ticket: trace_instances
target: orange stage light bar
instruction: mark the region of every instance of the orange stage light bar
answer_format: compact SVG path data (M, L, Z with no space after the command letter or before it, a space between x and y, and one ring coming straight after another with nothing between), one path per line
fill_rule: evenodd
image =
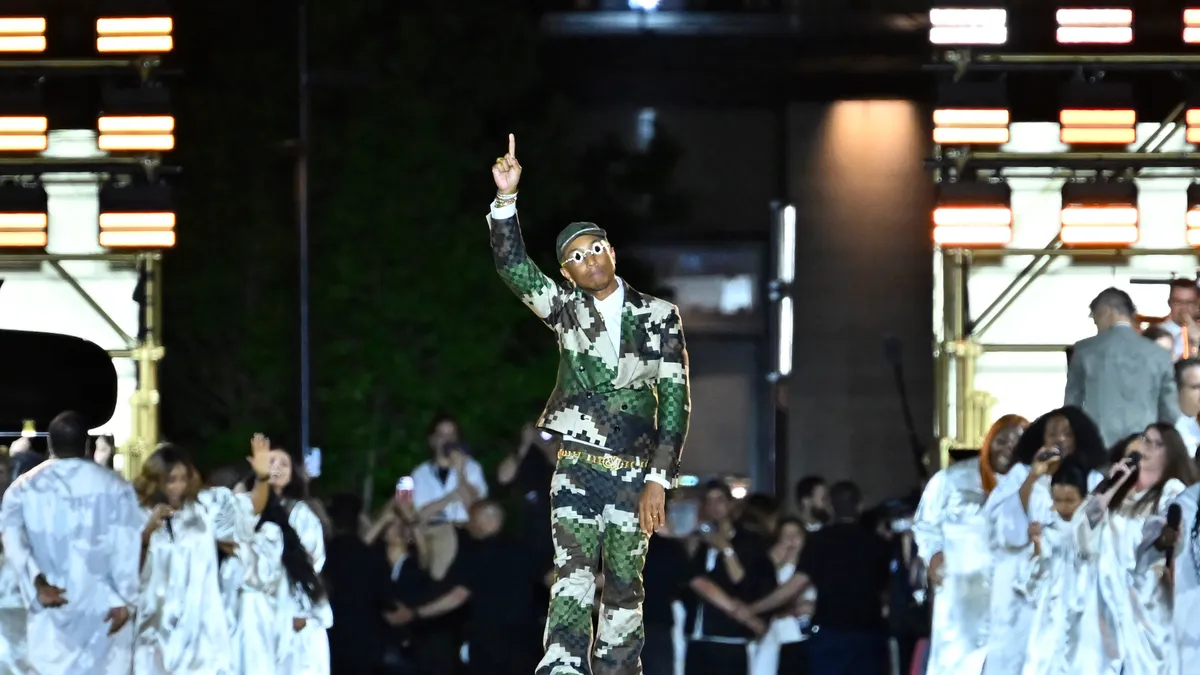
M945 248L981 248L1006 246L1012 239L1011 189L1004 183L988 183L958 182L941 184L939 191L938 203L933 212L933 240L936 245Z
M1186 226L1186 236L1187 244L1194 248L1200 248L1200 183L1193 183L1188 187L1187 196L1189 209L1186 214L1185 220Z
M1127 44L1133 41L1133 10L1129 8L1059 8L1056 13L1058 24L1056 35L1058 44Z
M1136 111L1132 109L1062 109L1060 113L1060 138L1063 143L1071 145L1082 144L1101 144L1128 145L1136 142Z
M1196 108L1186 110L1186 123L1187 127L1186 134L1186 142L1200 145L1200 109Z
M1004 8L936 7L929 11L930 28L929 39L932 44L943 45L1003 45L1007 40L1007 12Z
M1200 43L1200 8L1190 8L1183 11L1183 42L1190 44L1195 44Z
M175 245L175 229L176 215L171 212L106 212L99 215L99 244L107 248L169 248Z
M1002 145L1008 143L1010 139L1009 123L1011 115L1007 109L946 109L935 109L933 117L934 124L933 137L934 142L943 145L963 145L967 144L988 145Z
M46 19L42 17L0 17L0 52L36 53L45 52L47 44L45 35L46 29Z
M48 217L47 213L25 212L8 212L0 211L0 248L45 248L48 242Z
M0 116L0 152L38 152L45 151L48 146L48 119L43 116Z
M1135 244L1139 238L1139 213L1137 205L1138 191L1135 183L1123 181L1107 183L1068 183L1063 186L1060 238L1063 244L1073 246L1112 246L1123 247Z
M172 115L162 116L103 116L98 119L98 148L107 151L171 151L175 145L174 131L175 120Z
M173 50L173 20L169 17L112 17L98 19L96 24L97 36L97 51L101 53L125 53L144 54L169 52Z

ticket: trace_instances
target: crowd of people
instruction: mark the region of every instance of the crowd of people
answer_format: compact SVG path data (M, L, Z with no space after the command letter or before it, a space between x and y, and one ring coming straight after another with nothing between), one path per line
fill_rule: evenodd
M1195 320L1200 309L1196 282L1181 279L1170 284L1170 316L1150 321L1138 315L1128 294L1112 287L1101 292L1089 306L1098 334L1077 343L1070 354L1064 407L1046 413L1031 423L1012 414L999 419L990 430L978 458L957 462L934 476L926 486L913 526L914 541L927 569L932 602L932 628L928 651L912 669L930 675L1046 675L1062 673L1107 673L1131 675L1196 675L1200 668L1200 532L1197 416L1200 412L1200 331Z

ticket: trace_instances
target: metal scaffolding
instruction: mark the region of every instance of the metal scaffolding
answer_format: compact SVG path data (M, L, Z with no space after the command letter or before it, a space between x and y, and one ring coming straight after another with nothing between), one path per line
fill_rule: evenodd
M1056 237L1041 248L937 249L941 262L941 339L934 344L935 370L935 428L939 442L940 466L947 466L951 448L979 448L992 421L992 408L997 399L974 386L978 359L988 353L1063 353L1069 344L1002 344L983 342L986 333L1026 290L1046 273L1056 259L1117 260L1134 256L1196 256L1196 249L1104 248L1067 248ZM925 165L939 181L951 172L961 176L973 171L991 171L995 175L1006 168L1042 168L1066 171L1053 174L1061 178L1079 171L1097 172L1112 171L1128 178L1200 178L1200 153L1158 152L1184 125L1178 123L1188 105L1181 102L1160 124L1159 128L1133 152L1064 152L1042 153L980 152L968 147L945 147L937 145ZM956 80L971 70L1000 71L1035 70L1077 71L1080 67L1101 66L1107 70L1167 69L1180 72L1200 68L1200 55L1102 54L976 54L963 50L947 52L939 63L928 66L933 71L952 72ZM976 318L968 315L967 288L971 260L1001 258L1032 255L1032 260L1016 274L1006 288ZM1169 175L1141 175L1147 168L1169 168L1186 170Z

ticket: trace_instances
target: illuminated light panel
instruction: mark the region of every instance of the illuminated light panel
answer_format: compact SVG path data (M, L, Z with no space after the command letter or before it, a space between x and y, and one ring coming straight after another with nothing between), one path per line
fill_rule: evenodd
M37 53L45 51L47 44L45 35L46 27L46 19L42 17L0 17L0 52L14 52Z
M1190 8L1183 11L1183 21L1184 25L1183 34L1183 40L1185 43L1194 44L1200 43L1200 8Z
M99 238L100 245L107 248L171 248L176 242L175 231L176 214L170 212L108 212L99 214L100 233Z
M1186 122L1187 126L1186 137L1186 141L1193 144L1200 143L1200 109L1189 109L1186 113Z
M1133 41L1133 10L1128 8L1097 8L1085 9L1059 8L1056 13L1058 24L1056 35L1058 44L1127 44Z
M18 212L10 213L0 212L0 248L45 248L48 242L48 217L47 213Z
M98 119L98 129L99 133L98 144L99 149L107 151L128 151L135 150L158 151L168 151L173 149L175 144L174 131L175 121L172 116L105 116Z
M1068 205L1061 210L1061 221L1060 240L1066 245L1098 246L1102 245L1125 246L1134 244L1139 240L1138 210L1135 206L1116 204L1112 205Z
M949 45L1001 45L1007 42L1007 10L998 8L932 8L929 15L931 25L929 39L932 44Z
M967 248L997 246L1005 246L1012 241L1012 209L1005 206L940 206L933 211L934 228L933 239L936 245L946 248Z
M1200 248L1200 206L1192 206L1186 214L1187 240L1187 244L1192 247Z
M978 144L983 145L1002 145L1008 143L1010 139L1009 125L1010 113L1005 109L939 109L934 111L933 119L934 123L933 138L935 143L946 145Z
M36 152L45 151L48 146L47 132L48 128L48 121L47 117L29 116L0 116L0 151L13 152Z
M1070 145L1085 144L1104 144L1127 145L1136 142L1136 111L1129 109L1065 109L1060 111L1060 141Z
M129 18L102 18L97 20L97 50L102 53L161 53L173 51L173 20L169 17L131 17Z

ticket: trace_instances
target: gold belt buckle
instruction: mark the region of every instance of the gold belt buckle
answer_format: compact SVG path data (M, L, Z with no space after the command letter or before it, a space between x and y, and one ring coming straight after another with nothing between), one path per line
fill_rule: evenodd
M613 455L604 455L600 457L599 464L606 469L612 471L616 471L622 468L623 462L620 457Z

